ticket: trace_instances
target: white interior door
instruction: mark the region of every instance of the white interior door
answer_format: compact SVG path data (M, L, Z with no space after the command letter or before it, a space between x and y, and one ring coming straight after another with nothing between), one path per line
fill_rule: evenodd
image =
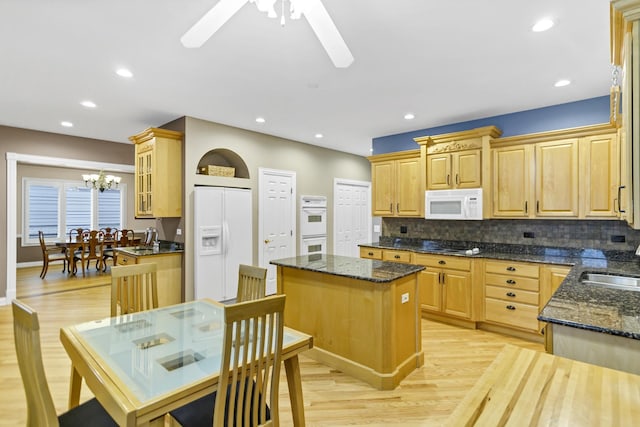
M334 254L355 257L359 257L359 244L371 242L371 194L369 182L335 179L334 184Z
M259 173L259 242L260 247L259 254L259 265L268 269L266 291L267 295L275 293L277 289L276 267L270 264L270 260L282 258L294 257L296 253L296 247L295 243L296 229L295 215L296 209L296 177L295 172L260 168Z

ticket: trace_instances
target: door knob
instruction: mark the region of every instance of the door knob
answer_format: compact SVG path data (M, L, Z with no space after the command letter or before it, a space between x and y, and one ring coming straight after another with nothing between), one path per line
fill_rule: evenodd
M272 241L268 239L265 239L264 242L266 244L270 243Z

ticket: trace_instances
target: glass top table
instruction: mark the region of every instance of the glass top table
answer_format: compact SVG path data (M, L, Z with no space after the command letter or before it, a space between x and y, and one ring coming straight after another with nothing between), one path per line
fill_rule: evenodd
M223 336L224 306L214 301L199 300L158 309L83 323L61 329L60 338L72 361L72 376L69 407L77 406L79 400L81 377L85 380L96 396L119 424L138 425L153 421L155 417L215 390L219 373ZM300 382L297 354L312 347L312 337L285 327L282 353L288 380L290 372ZM297 386L288 381L294 407L293 395L298 393ZM298 417L299 425L304 425L303 411ZM302 403L301 388L298 397ZM106 395L104 404L100 395ZM110 405L117 407L110 411Z

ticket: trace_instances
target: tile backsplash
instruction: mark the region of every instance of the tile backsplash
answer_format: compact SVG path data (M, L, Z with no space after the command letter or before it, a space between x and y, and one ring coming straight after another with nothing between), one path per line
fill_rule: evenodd
M640 230L633 230L624 221L586 220L498 220L464 221L429 220L417 218L382 218L382 236L420 239L512 244L575 248L597 248L605 250L635 250L640 243ZM624 242L612 241L612 235L616 241L624 239ZM406 229L406 233L400 232Z

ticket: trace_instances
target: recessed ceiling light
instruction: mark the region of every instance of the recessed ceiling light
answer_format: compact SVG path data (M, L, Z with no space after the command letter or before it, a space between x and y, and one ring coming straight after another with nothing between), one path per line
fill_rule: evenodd
M87 100L81 102L81 105L88 108L96 108L97 106L94 102Z
M117 70L116 69L116 74L120 76L125 78L129 78L133 77L133 73L129 70L125 68L121 68Z
M404 115L404 119L409 120L411 120L415 118L415 115L412 113L407 113Z
M315 136L315 138L319 139L323 138L323 134L320 133L316 133Z
M265 123L266 120L262 117L258 117L254 120L258 123Z
M560 79L562 80L558 80L554 85L556 87L562 87L567 86L571 84L571 81L566 79Z
M73 123L68 121L63 121L59 124L61 124L61 126L66 127L73 127Z
M532 26L532 31L537 32L541 32L546 31L553 27L554 23L551 19L547 18L543 18L535 23L533 27Z

